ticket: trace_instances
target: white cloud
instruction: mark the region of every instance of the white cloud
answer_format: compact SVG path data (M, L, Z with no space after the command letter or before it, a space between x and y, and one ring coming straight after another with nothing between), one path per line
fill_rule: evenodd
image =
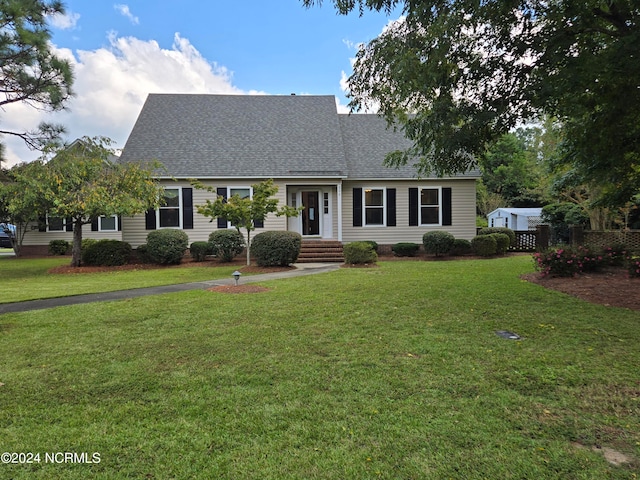
M59 14L53 15L49 17L50 21L53 26L62 30L68 30L75 29L77 23L80 18L80 14L71 12L63 15Z
M129 19L132 24L137 25L139 24L139 19L136 15L135 17L130 10L129 6L124 4L118 4L114 5L114 7L120 14Z
M47 114L25 105L8 105L0 115L2 129L16 131L34 130L41 121L64 124L68 131L65 139L70 140L83 136L106 136L115 140L117 148L122 148L149 93L185 93L256 94L260 92L244 92L232 85L232 74L225 67L207 61L189 41L176 33L171 49L162 49L156 41L145 41L132 37L118 37L112 33L109 37L109 47L88 51L72 51L68 49L56 49L56 54L70 60L74 66L75 80L73 88L76 95L68 104L68 111ZM21 141L11 136L5 136L2 140L6 146L5 157L9 165L38 158L38 152L29 151Z

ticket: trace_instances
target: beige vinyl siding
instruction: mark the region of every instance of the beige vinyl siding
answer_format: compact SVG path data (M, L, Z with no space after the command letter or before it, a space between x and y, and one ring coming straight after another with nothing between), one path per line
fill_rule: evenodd
M29 226L29 228L25 234L24 239L22 244L25 246L48 245L51 240L65 240L71 243L73 240L73 232L60 231L42 232L38 231L37 223ZM103 232L91 231L91 225L89 224L83 225L82 234L83 239L89 238L98 240L107 239L122 240L122 231L111 231Z
M422 243L422 237L427 231L441 230L448 231L457 238L471 240L475 235L475 223L476 219L475 208L475 179L462 179L458 180L437 180L389 181L385 182L373 181L344 182L343 189L343 243L364 240L372 240L383 245L390 245L400 242ZM452 226L409 226L409 188L423 188L427 187L448 187L452 189ZM376 226L353 227L353 188L396 188L396 227Z
M197 206L206 204L206 200L215 200L216 194L206 190L193 188L193 201L194 209L193 224L194 228L183 230L189 236L189 244L196 241L207 241L210 234L217 229L217 219L203 216L197 212ZM145 230L145 215L142 214L122 219L123 240L130 243L134 248L146 242L146 237L152 230ZM230 187L249 187L253 184L258 183L263 179L254 179L243 181L231 180L209 181L201 181L204 185L215 188ZM252 237L262 231L271 230L286 230L286 217L276 217L275 214L270 214L264 223L264 227L251 232ZM285 205L286 185L281 182L275 182L279 189L276 197L279 201L279 205ZM191 183L184 181L162 182L167 188L186 187L192 187ZM246 231L241 232L246 235Z

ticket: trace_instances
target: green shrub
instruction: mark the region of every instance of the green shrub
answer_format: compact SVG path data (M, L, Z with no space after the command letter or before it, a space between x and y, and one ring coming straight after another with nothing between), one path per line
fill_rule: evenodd
M179 264L188 246L188 236L184 231L173 229L163 229L150 232L147 236L147 252L153 263L162 264Z
M91 243L82 251L82 262L87 265L100 266L115 266L127 264L131 256L131 247L129 243L116 240L110 240L106 239Z
M201 262L205 261L206 257L210 251L210 243L203 241L192 242L189 248L191 257L193 258L195 262Z
M423 243L424 249L427 254L433 254L437 256L448 254L452 248L455 240L455 238L451 233L443 231L432 231L424 234L423 237Z
M149 256L148 248L146 244L141 244L136 248L135 252L136 258L137 258L139 262L147 264L149 263L153 263L153 259Z
M209 236L209 242L210 252L224 262L228 262L232 261L234 257L240 254L245 249L245 240L241 233L234 229L222 229L212 232Z
M358 241L347 244L343 247L343 254L345 259L345 263L350 264L367 264L376 263L378 256L370 242Z
M251 253L259 266L288 266L296 261L300 252L302 236L299 233L287 231L267 231L258 234L254 237L251 243Z
M81 244L81 251L84 253L85 250L90 246L96 243L98 240L90 238L83 238Z
M65 240L51 240L48 247L48 251L50 255L66 255L70 248L70 243Z
M488 235L496 233L500 233L508 235L510 241L510 245L516 245L516 236L515 231L509 228L503 227L486 227L479 230L478 235Z
M396 256L405 257L412 257L418 252L420 245L418 244L405 242L401 242L393 245L392 250Z
M508 235L504 233L494 233L489 235L496 239L496 254L500 255L504 255L508 251L510 244L510 239Z
M478 235L471 240L471 246L474 253L480 256L488 257L496 254L497 250L497 244L496 240L493 236L489 235Z
M378 243L374 241L370 240L365 240L364 242L369 244L377 254L378 251Z
M464 255L468 254L472 252L471 242L465 239L455 239L453 246L450 252L451 255Z

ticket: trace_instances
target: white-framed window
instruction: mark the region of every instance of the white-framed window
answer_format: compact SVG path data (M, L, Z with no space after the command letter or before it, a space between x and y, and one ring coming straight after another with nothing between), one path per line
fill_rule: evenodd
M253 194L253 188L248 186L247 187L243 186L235 186L233 187L227 187L227 199L231 198L232 196L237 195L242 199L248 198L252 198ZM228 228L234 228L234 225L230 222L228 222Z
M363 225L368 226L385 226L385 217L386 199L385 188L363 188Z
M115 216L103 216L99 217L98 222L98 231L118 231L118 217L114 215Z
M65 231L65 223L63 218L59 217L47 216L47 231L55 232L64 231Z
M174 187L172 188L165 188L163 194L163 200L162 204L156 213L157 215L157 222L158 228L182 228L182 202L181 187Z
M419 194L420 225L439 225L442 223L441 218L441 191L440 187L430 187L428 188L421 188Z

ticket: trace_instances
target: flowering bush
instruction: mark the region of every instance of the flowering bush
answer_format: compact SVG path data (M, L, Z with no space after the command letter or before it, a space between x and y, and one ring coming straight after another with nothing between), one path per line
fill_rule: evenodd
M574 276L579 273L595 271L603 264L603 256L594 253L586 247L581 246L575 249L571 248L550 249L544 252L534 254L534 262L536 270L540 271L543 276L550 276L567 277Z
M640 277L640 256L629 256L627 259L627 265L629 276L633 278L636 277Z
M627 248L623 245L612 245L604 248L603 252L603 256L609 265L614 266L623 266L628 256L628 252Z

